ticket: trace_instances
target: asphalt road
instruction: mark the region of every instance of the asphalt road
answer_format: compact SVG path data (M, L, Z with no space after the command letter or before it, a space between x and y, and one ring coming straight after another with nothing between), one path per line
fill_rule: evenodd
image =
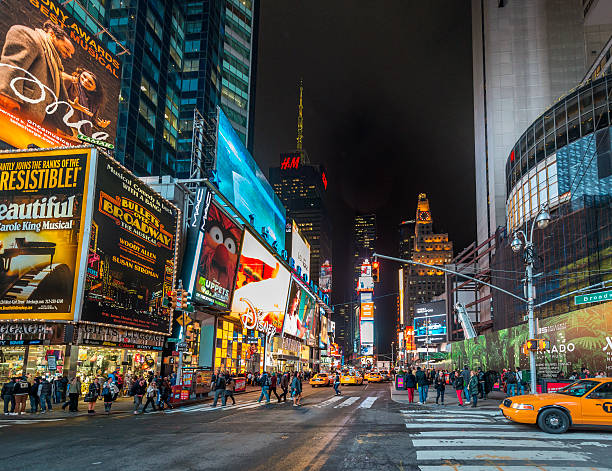
M331 388L312 389L305 384L305 397L300 408L285 403L258 404L254 393L239 396L237 406L211 408L210 404L201 404L167 412L139 415L121 414L50 421L43 419L24 421L0 420L0 470L94 470L98 468L106 470L286 470L369 470L473 471L486 470L511 471L599 471L612 469L611 448L612 432L592 429L567 433L561 436L544 434L535 428L508 423L497 414L493 402L477 409L399 404L390 400L389 384L342 387L343 396L335 398Z

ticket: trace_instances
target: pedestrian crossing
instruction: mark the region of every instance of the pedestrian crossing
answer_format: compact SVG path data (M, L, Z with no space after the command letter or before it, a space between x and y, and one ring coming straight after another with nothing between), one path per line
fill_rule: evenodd
M543 471L598 471L611 470L607 467L597 467L593 459L593 448L612 447L612 434L608 435L603 433L574 431L557 435L547 434L534 427L510 422L494 410L399 410L416 453L416 463L421 471Z

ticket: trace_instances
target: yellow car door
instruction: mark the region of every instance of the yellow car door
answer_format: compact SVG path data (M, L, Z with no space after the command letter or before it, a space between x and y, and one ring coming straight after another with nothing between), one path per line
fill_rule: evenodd
M583 423L589 424L608 425L612 425L612 382L605 382L592 391L581 399L581 403Z

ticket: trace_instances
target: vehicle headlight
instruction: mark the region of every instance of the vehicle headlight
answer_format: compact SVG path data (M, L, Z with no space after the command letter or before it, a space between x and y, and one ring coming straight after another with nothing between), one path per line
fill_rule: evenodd
M533 410L535 406L528 404L516 403L512 403L511 408L512 408L520 410Z

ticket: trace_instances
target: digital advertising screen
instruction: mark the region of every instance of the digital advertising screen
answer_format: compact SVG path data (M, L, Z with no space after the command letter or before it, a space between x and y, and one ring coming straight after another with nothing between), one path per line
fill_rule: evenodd
M320 348L325 349L329 343L328 326L328 320L323 309L321 309L320 312Z
M82 320L165 333L170 332L171 310L161 306L163 296L173 288L176 253L176 237L180 215L177 208L109 157L100 156L98 161L93 216L89 245L89 254Z
M257 330L268 335L273 335L282 332L286 305L291 276L288 270L249 231L244 231L244 233L231 309L231 316L238 318L242 321L244 328Z
M307 341L311 341L311 331L316 329L317 324L314 316L319 314L315 299L308 292L296 279L292 277L287 309L283 331L284 333Z
M307 274L310 280L310 245L300 233L297 224L292 220L291 245L291 249L290 256L295 260L296 268L300 266L300 272Z
M362 302L360 305L360 319L363 320L373 320L374 318L374 303L370 302Z
M69 13L59 5L63 2L24 0L3 0L0 4L0 140L14 148L25 148L31 144L44 148L66 146L80 144L79 135L114 145L120 88L121 66L117 56L108 49L101 37L95 35Z
M413 324L415 341L417 345L423 345L427 343L434 344L445 342L447 337L447 327L446 302L442 300L426 303L415 304L414 319Z
M319 287L322 292L327 294L331 293L332 287L332 265L327 259L321 266L320 270L319 283Z
M80 270L91 153L89 148L68 150L7 153L0 153L0 269L0 319L47 319L74 320L74 314L78 275Z
M239 138L224 113L219 109L217 144L217 159L216 170L219 190L233 205L246 220L250 219L254 221L252 225L259 230L263 227L268 235L267 240L270 244L277 243L277 249L279 253L285 248L285 233L286 211L265 176Z
M213 200L208 208L206 220L201 222L205 229L199 234L196 257L198 261L192 291L194 299L209 302L223 309L229 309L231 302L231 298L240 250L242 235L242 228L226 215Z

